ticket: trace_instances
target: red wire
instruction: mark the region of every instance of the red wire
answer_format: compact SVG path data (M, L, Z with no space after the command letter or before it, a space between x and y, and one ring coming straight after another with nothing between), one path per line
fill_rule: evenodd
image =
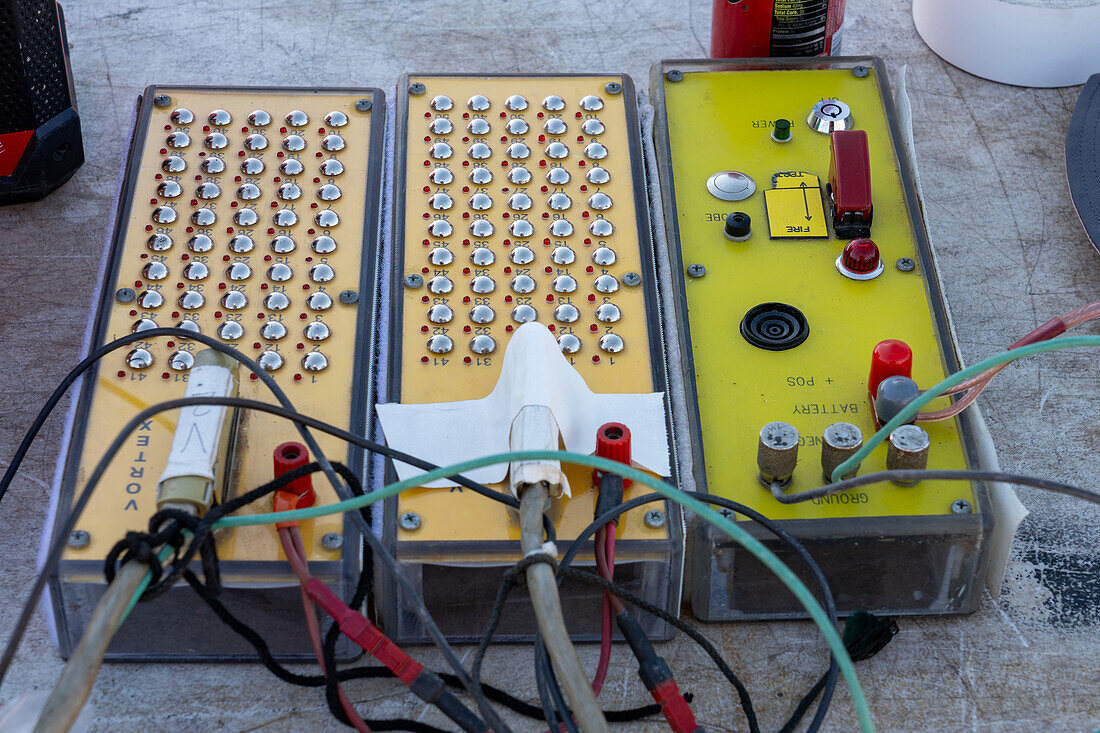
M976 399L998 373L1010 364L1006 363L988 370L965 381L946 391L944 395L966 392L959 400L947 407L940 410L917 413L916 422L927 422L948 419L960 413ZM1051 339L1071 328L1100 316L1100 300L1080 307L1060 317L1052 319L1034 330L1013 344L1010 349L1018 348L1025 345Z
M602 627L600 655L592 686L595 694L599 694L605 681L609 666L611 650L613 623L613 615L623 611L624 607L619 598L604 590L602 608ZM597 530L595 541L595 556L598 572L604 579L612 581L614 575L615 529L615 524L610 523Z
M312 646L320 668L325 673L323 646L315 605L307 594L304 585L311 577L308 567L308 561L298 526L286 526L277 530L285 554L290 565L300 582L303 607ZM338 684L338 693L341 706L352 725L360 733L371 733L371 731Z
M602 595L602 626L600 654L592 685L593 693L598 696L602 689L609 667L613 626L610 598L610 594L604 591ZM613 524L598 529L595 538L595 551L597 566L602 577L610 579L607 571L606 554L606 542L605 537L608 533L608 527L612 528L610 534L614 534Z

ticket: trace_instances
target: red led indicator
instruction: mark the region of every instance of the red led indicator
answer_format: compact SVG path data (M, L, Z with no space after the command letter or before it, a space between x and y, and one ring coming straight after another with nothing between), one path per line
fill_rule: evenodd
M854 239L845 246L842 256L842 267L849 272L862 275L874 272L881 264L879 249L871 239Z

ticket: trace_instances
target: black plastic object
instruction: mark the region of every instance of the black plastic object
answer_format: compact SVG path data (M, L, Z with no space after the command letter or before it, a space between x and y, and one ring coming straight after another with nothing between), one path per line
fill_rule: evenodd
M748 214L741 212L735 212L728 215L725 220L724 229L724 233L727 238L737 241L745 239L749 237L751 233L751 218Z
M791 139L791 122L787 119L781 118L774 121L773 137L776 141L783 142L787 141Z
M1071 198L1077 213L1089 239L1095 248L1100 252L1100 73L1091 76L1083 88L1072 115L1067 134L1065 148L1067 174Z
M53 0L0 0L0 205L38 200L65 183L84 162L81 131L77 112L61 7Z
M755 306L746 313L740 324L741 335L752 345L765 350L782 351L797 347L805 341L809 334L809 326L804 314L798 309L791 305L775 302L769 302Z

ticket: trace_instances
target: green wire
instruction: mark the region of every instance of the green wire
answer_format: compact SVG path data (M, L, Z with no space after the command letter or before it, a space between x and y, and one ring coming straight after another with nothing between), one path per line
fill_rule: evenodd
M834 482L840 481L843 476L854 469L880 444L898 427L909 422L922 407L952 387L991 368L1034 354L1081 346L1100 346L1100 336L1075 336L1059 338L1028 345L1007 351L989 358L955 373L921 394L917 399L910 403L868 440L855 454L835 468L830 479Z
M147 571L140 582L118 622L115 629L116 633L138 602L152 580L152 575L151 571ZM168 547L164 547L158 557L159 562L163 565L172 554L174 548Z
M429 482L484 466L528 460L552 460L588 466L620 475L646 485L688 509L723 531L761 561L789 588L819 627L840 667L850 691L862 731L869 733L874 730L869 708L850 657L837 630L810 591L771 551L738 526L694 498L680 494L675 488L647 474L620 463L603 458L560 451L518 451L488 456L437 469L390 485L376 492L337 503L290 511L223 518L215 523L214 528L236 527L315 518L359 509ZM989 358L955 373L925 392L902 410L865 443L863 447L833 471L832 480L837 481L854 466L858 464L896 428L906 423L925 405L952 387L991 368L1034 354L1081 346L1100 346L1100 336L1078 336L1060 338L1020 347ZM151 581L151 572L146 574L122 616L122 621L128 616ZM167 547L160 555L162 562L167 559L169 552Z
M741 528L696 499L682 494L677 489L650 475L621 463L600 457L560 451L533 450L502 453L439 468L387 486L375 492L333 504L316 506L298 510L223 518L214 523L214 528L236 527L315 518L359 509L429 482L485 466L519 461L550 460L588 466L619 475L650 487L669 499L685 507L723 531L768 567L793 593L821 630L844 676L863 732L873 733L874 728L869 708L850 657L836 628L811 592L775 554Z

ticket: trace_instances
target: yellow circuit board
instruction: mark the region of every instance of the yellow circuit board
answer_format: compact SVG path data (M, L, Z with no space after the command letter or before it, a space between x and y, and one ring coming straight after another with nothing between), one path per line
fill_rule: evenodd
M290 90L154 87L147 90L140 109L96 333L96 345L148 328L190 324L249 355L274 376L298 411L341 427L362 431L364 396L357 409L355 395L367 383L368 295L360 298L374 245L378 166L369 162L380 153L381 124L372 124L385 103L378 90ZM86 477L125 422L146 406L183 396L193 356L202 344L164 337L128 346L106 357L82 399L69 464L67 491L82 491ZM87 546L66 549L65 560L100 560L127 530L144 530L155 509L157 483L169 451L178 412L160 413L130 437L99 484L78 526L91 537ZM227 493L230 498L273 479L273 449L282 442L301 439L292 423L270 415L241 412ZM222 560L279 560L282 556L274 526L246 527L218 536ZM338 560L342 552L321 547L324 534L344 531L339 514L301 524L304 541L310 560ZM275 403L268 390L245 368L239 369L240 396ZM342 441L314 433L330 460L348 461L348 447ZM336 501L332 487L318 475L314 480L318 504ZM244 508L245 514L271 511L270 500Z
M744 503L774 519L948 515L955 499L977 506L972 487L966 483L925 481L910 489L882 484L799 504L781 505L757 479L757 434L764 424L782 420L797 427L802 444L789 493L822 485L821 434L828 425L842 421L857 424L866 439L876 431L868 399L867 382L873 346L885 339L902 339L914 352L913 377L923 389L940 381L956 361L929 251L918 251L918 231L911 220L906 191L875 65L852 68L750 68L731 70L721 64L665 63L677 72L661 77L668 146L662 175L671 172L675 213L683 283L708 492ZM816 102L837 98L850 106L852 128L868 133L873 201L872 239L878 244L886 270L867 282L848 279L838 272L836 261L848 239L838 239L832 230L826 188L830 171L830 137L809 127L807 118ZM741 320L752 307L772 301L792 305L804 313L810 332L804 343L783 352L753 347L740 333ZM931 438L928 468L966 468L966 450L956 421L922 423ZM720 171L737 171L754 180L756 192L739 201L722 200L708 192L708 178ZM723 234L724 219L735 211L750 215L753 233L744 241L729 241ZM885 469L884 445L862 462L861 474ZM782 143L772 138L776 119L790 120L791 139ZM895 263L908 257L916 266L906 272ZM690 266L703 265L705 276L691 277Z
M394 364L389 401L409 403L445 402L485 397L496 383L511 332L524 321L537 320L552 330L567 358L595 392L663 392L664 379L649 246L635 102L629 78L621 76L410 76L398 120L398 237L394 255ZM519 529L506 510L470 492L418 489L401 494L397 513L416 512L423 520L415 532L399 531L399 541L519 540ZM573 537L593 519L594 496L590 469L566 467L573 498L562 503L555 517L559 537ZM619 524L620 539L666 539L669 530L645 527L641 512L633 512Z

